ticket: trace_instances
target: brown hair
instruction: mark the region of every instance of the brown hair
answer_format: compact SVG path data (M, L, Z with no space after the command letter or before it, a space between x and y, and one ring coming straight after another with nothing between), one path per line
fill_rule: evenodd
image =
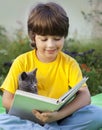
M32 9L28 18L28 34L30 38L32 41L31 45L33 46L31 47L35 47L36 46L34 42L35 33L36 34L45 36L44 35L60 36L64 36L65 38L68 34L69 24L69 20L66 13L63 8L59 5L55 3L51 2L44 4L41 3L36 6Z

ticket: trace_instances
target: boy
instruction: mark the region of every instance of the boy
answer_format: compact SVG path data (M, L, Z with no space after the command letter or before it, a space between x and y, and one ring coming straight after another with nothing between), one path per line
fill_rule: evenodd
M82 74L78 64L73 58L63 53L61 50L63 47L65 38L67 37L69 26L69 19L66 13L63 8L59 5L55 3L50 2L43 4L39 4L31 10L28 19L28 34L32 42L31 45L35 48L31 51L21 55L16 58L4 82L1 87L3 91L3 104L6 109L9 110L13 100L15 92L18 88L18 76L21 72L25 71L29 72L36 68L38 69L37 73L38 89L38 94L54 98L58 98L70 89L68 86L73 86L79 82L82 78ZM6 124L9 129L17 129L32 129L41 130L39 129L46 130L62 130L60 129L67 130L96 130L102 127L102 117L99 116L102 112L102 109L98 107L90 105L90 94L86 84L84 84L78 92L75 99L68 104L59 111L51 112L46 112L40 113L39 111L33 110L33 114L44 124L42 125L38 124L25 120L20 119L16 117L5 114L0 116L0 128L6 128ZM11 125L12 120L14 124ZM1 121L4 120L6 121Z

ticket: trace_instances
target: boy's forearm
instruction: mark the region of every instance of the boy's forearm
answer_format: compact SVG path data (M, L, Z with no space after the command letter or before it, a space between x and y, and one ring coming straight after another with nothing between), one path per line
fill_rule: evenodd
M58 118L58 120L66 117L69 116L76 111L81 108L89 104L90 104L91 100L90 99L90 94L87 88L83 89L80 89L80 90L77 94L76 98L68 104L65 106L59 111L58 110L58 115L57 113L58 117L55 118Z
M4 89L2 100L3 107L5 107L8 111L10 109L14 96L15 95L11 93L5 90Z

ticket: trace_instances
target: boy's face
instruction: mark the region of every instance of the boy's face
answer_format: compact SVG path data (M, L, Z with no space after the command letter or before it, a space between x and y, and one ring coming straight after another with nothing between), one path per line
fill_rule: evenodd
M35 39L37 50L37 56L40 61L45 62L50 62L55 60L58 53L63 47L64 43L64 35L63 37L57 36L48 36L50 35L47 36L35 35Z

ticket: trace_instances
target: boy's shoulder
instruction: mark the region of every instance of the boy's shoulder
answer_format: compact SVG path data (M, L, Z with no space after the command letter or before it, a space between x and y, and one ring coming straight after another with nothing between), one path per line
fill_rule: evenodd
M28 51L24 53L23 53L17 57L27 56L30 55L34 55L34 51L36 50L31 50L29 51Z
M16 59L20 59L29 57L34 56L34 50L30 50L30 51L20 54Z
M27 63L29 61L30 62L34 57L34 50L32 50L21 54L17 57L14 59L14 62L18 63L16 62L20 63L18 62L23 63Z
M68 54L65 53L61 51L60 54L62 58L63 59L69 62L70 61L76 62L76 61L73 57Z

